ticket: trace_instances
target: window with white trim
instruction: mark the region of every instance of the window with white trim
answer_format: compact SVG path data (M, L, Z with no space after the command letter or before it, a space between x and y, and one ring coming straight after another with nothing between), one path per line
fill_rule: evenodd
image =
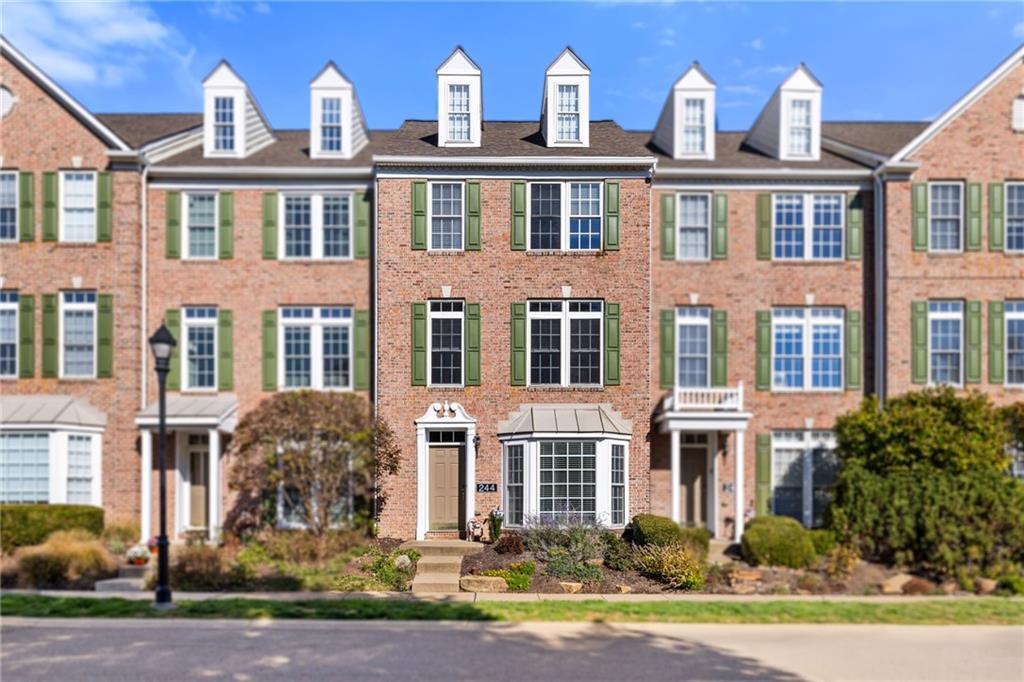
M463 185L459 183L451 183L431 182L430 187L431 191L430 214L430 250L458 251L463 249Z
M530 183L529 220L529 233L528 246L530 250L598 251L602 244L603 198L602 182L537 182Z
M822 526L825 509L831 500L831 487L835 479L838 468L838 461L835 455L835 438L831 431L777 431L772 433L771 481L772 485L770 506L772 515L792 517L808 527Z
M49 433L25 432L0 433L0 503L50 503L50 437Z
M1014 301L1006 301L1005 305L1006 361L1006 384L1013 386L1024 386L1024 299Z
M321 101L321 126L320 130L321 152L340 152L342 148L342 99L335 97L323 97Z
M93 450L93 437L86 435L68 435L67 446L68 451L67 500L68 504L92 504L93 474L92 470Z
M961 386L963 381L963 301L928 301L928 331L929 383L935 385L944 385Z
M436 300L429 302L428 311L429 333L428 337L429 349L428 349L430 385L441 386L461 386L463 382L464 334L464 302L460 300Z
M455 142L470 142L470 86L466 84L450 84L448 96L448 141Z
M706 150L706 122L705 118L706 102L705 98L686 98L684 102L683 121L683 152L689 154L703 154Z
M812 152L812 132L813 128L812 103L811 99L792 99L790 103L789 116L789 154L796 156L810 156Z
M597 493L597 466L596 445L595 441L541 441L539 470L540 476L540 520L546 522L569 521L573 520L596 521Z
M186 258L199 259L217 259L217 195L213 193L187 193L186 232Z
M13 242L18 240L18 174L14 172L0 172L0 242Z
M611 456L611 525L625 525L625 485L626 481L625 466L625 446L621 444L613 444Z
M603 302L594 300L542 300L528 302L528 368L529 384L535 386L595 386L602 384L602 342Z
M579 85L557 85L557 113L556 140L560 142L580 142L580 112Z
M61 213L61 242L96 242L96 173L92 171L62 171L60 175L61 191L60 209Z
M796 308L776 308L772 310L772 388L777 391L824 390L842 390L844 385L843 378L843 354L844 310L840 308Z
M678 246L678 258L682 260L708 260L710 256L711 206L711 195L704 193L683 193L678 195L678 217L677 221L679 233Z
M1024 183L1006 183L1006 206L1005 211L1006 221L1005 228L1006 232L1005 247L1008 252L1020 253L1024 252Z
M279 347L284 351L280 353L279 368L279 386L286 389L304 388L319 389L352 389L352 327L353 311L351 307L321 307L295 306L281 308L279 318Z
M17 377L18 369L18 318L19 296L17 291L0 291L0 377L7 378Z
M928 184L929 196L929 250L936 252L958 252L963 250L963 184L958 182L937 182Z
M677 312L677 387L705 387L709 386L710 366L710 324L711 310L707 307L678 307Z
M214 97L214 149L218 151L233 151L235 147L235 114L234 109L235 101L234 97Z
M524 469L525 465L524 454L525 444L512 444L505 447L505 522L509 525L517 526L522 524L524 520Z
M773 256L775 260L841 260L843 256L845 211L843 194L787 194L773 194Z
M184 312L184 331L186 367L184 389L189 390L215 390L217 385L216 376L217 346L217 308L209 306L201 307L185 307Z
M348 259L352 257L352 193L284 194L281 209L282 238L284 245L283 258L299 260L322 259Z
M96 328L97 320L96 309L97 297L95 292L87 291L69 291L62 293L60 317L61 327L61 344L60 348L61 366L60 377L65 378L96 378Z

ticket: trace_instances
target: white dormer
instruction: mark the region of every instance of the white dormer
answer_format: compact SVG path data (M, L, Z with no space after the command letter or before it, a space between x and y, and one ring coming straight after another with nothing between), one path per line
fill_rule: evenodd
M481 70L459 45L437 69L438 105L438 133L437 140L438 146L479 147L481 143L482 115L482 103Z
M804 64L800 64L777 89L755 122L746 140L750 146L771 156L786 161L816 161L820 159L822 85Z
M589 87L590 69L569 46L546 68L541 115L541 131L548 147L589 147Z
M268 122L252 96L246 84L226 61L222 61L203 81L204 99L204 157L243 158L273 142L274 138Z
M353 124L353 85L330 60L310 83L311 104L310 141L310 158L351 158L353 147L352 142Z
M654 144L677 159L692 159L715 160L715 97L716 83L700 66L698 62L694 62L686 72L677 80L669 94L658 121L654 136Z

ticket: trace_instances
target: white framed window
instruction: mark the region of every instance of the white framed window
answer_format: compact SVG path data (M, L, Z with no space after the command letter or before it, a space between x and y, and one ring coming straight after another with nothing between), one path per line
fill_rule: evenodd
M352 258L353 196L348 192L335 193L283 193L279 210L280 238L284 246L281 256L282 260L343 260Z
M835 479L838 467L838 461L835 455L835 438L831 431L776 431L772 433L771 485L771 514L794 518L807 527L822 526L824 511L831 499L831 486Z
M535 300L528 302L528 338L529 346L527 355L529 386L597 386L602 384L603 342L603 302L595 300Z
M559 84L557 89L556 116L557 114L556 140L560 142L580 142L580 107L579 86L572 84Z
M185 228L187 237L185 241L186 250L185 257L189 259L216 259L218 254L217 249L217 230L218 198L216 193L186 193L186 224Z
M342 99L337 97L325 97L321 99L320 143L322 152L342 152Z
M15 242L18 238L18 204L19 196L17 172L5 171L0 173L0 242Z
M428 375L432 386L463 386L464 360L464 302L460 300L435 300L428 303L428 323L429 327L428 342Z
M431 195L430 208L430 238L429 249L439 251L463 251L464 218L463 197L463 184L456 182L429 182Z
M928 185L929 196L928 209L929 239L929 250L935 252L959 252L963 250L963 182L933 182Z
M185 390L217 390L217 308L212 306L201 307L185 307L184 312L183 333L186 370L184 385Z
M1024 300L1005 301L1005 331L1006 337L1005 341L1006 357L1006 382L1008 386L1024 387Z
M601 249L603 225L603 182L535 182L529 184L528 221L529 231L528 250L549 251L596 251Z
M611 524L615 526L624 525L626 517L626 466L625 445L620 443L612 443L611 448Z
M961 386L963 382L963 316L964 306L962 301L947 301L928 301L928 327L929 384Z
M702 261L710 259L711 207L711 195L707 193L680 193L677 199L677 217L678 233L677 257L681 260L692 260Z
M49 433L25 432L0 433L0 503L50 503L50 437Z
M0 291L0 378L16 378L18 374L19 296L17 291Z
M470 122L470 86L466 84L449 84L448 93L448 142L467 142L471 141Z
M98 432L86 430L43 427L32 431L0 430L0 504L83 504L101 506L102 492L99 473L101 469L102 435Z
M686 98L684 102L683 121L683 152L687 154L703 154L706 150L706 100L702 98Z
M711 351L710 326L711 309L707 307L678 307L677 312L676 342L677 346L677 386L681 387L700 388L709 386Z
M353 309L346 306L290 306L279 309L279 348L283 350L279 355L279 386L284 389L294 389L301 388L347 390L352 388L352 330Z
M812 152L813 119L812 110L813 105L811 99L791 99L789 109L789 154L795 156L810 156Z
M68 291L61 294L60 313L60 378L96 378L97 297L94 291Z
M835 261L843 259L845 216L844 196L840 194L773 194L773 260L818 260Z
M843 308L776 308L772 310L772 391L826 391L843 389L844 315Z
M61 171L60 176L60 241L67 242L87 243L96 241L96 173L92 171Z
M214 149L218 151L235 151L235 97L214 97Z
M524 452L527 446L523 443L507 444L505 448L504 474L505 488L504 495L505 523L511 526L518 526L524 523L524 475L526 462Z
M1005 229L1006 233L1005 240L1005 247L1007 252L1024 253L1024 183L1006 183Z
M68 469L67 478L67 503L72 504L92 504L93 476L92 466L93 458L93 437L88 435L68 435L67 440Z

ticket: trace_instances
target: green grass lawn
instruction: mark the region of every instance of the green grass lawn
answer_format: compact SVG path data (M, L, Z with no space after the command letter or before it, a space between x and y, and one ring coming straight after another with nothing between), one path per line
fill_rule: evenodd
M401 601L378 599L330 599L287 602L240 598L199 601L180 600L173 611L155 612L147 601L109 598L55 597L17 594L0 598L0 615L34 617L145 618L179 618L375 620L559 621L703 623L844 623L867 624L983 624L1024 625L1024 600L997 598L980 598L886 603L777 601L773 602L606 602L597 600L457 603Z

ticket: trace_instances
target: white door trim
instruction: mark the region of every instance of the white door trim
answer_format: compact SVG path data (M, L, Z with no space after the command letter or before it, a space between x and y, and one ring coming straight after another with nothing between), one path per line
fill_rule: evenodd
M466 478L465 517L467 521L475 517L475 464L476 454L474 441L476 434L476 420L468 415L458 402L436 402L429 406L423 415L415 421L417 437L417 506L416 539L423 540L429 528L429 453L428 430L465 430L465 464L463 471Z

